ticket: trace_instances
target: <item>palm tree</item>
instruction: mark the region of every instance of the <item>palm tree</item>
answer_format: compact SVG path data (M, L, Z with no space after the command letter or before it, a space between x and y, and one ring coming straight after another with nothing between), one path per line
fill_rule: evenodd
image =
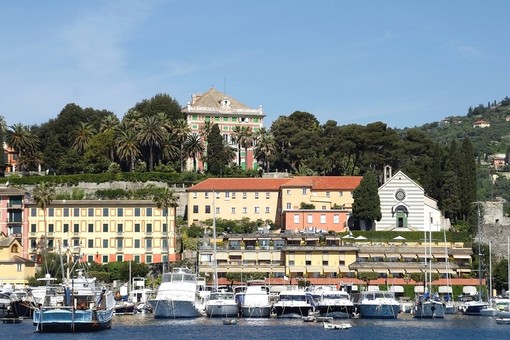
M184 145L191 131L191 130L186 120L182 119L178 119L174 124L172 130L175 136L176 136L180 146L180 166L181 172L184 172Z
M138 143L138 139L136 134L133 129L129 129L123 130L117 130L117 136L116 140L117 146L116 150L117 154L121 160L130 162L130 171L133 172L135 167L135 159L142 154L141 153Z
M51 204L55 196L55 188L51 185L46 182L42 182L35 186L33 192L33 198L39 208L43 210L44 231L44 235L42 236L40 252L42 252L38 255L42 255L47 249L47 243L46 245L47 240L46 236L47 232L46 215L46 211L47 207Z
M91 123L80 122L78 126L74 129L72 140L71 139L72 144L71 146L80 153L84 151L89 142L96 132L95 129Z
M27 154L25 158L30 158L30 154L34 154L39 144L39 140L32 132L29 127L24 125L20 123L18 123L9 127L6 133L6 142L17 154L18 158L23 157Z
M201 136L195 135L197 134L193 134L188 137L184 146L184 148L186 152L189 157L192 157L193 161L193 171L196 172L197 170L197 164L196 160L197 156L203 153L205 149L204 145L200 137Z
M163 123L158 115L152 116L144 116L139 122L139 127L138 138L141 144L149 147L149 171L153 171L154 158L153 151L154 147L159 147L164 141L167 137L168 132L167 131L162 124Z
M247 150L253 143L253 135L250 127L244 126L235 126L233 130L234 134L234 138L237 142L238 146L238 165L241 166L241 148L244 148L245 152L245 169L249 168L248 167L248 157Z
M256 145L254 151L254 155L258 161L263 160L265 164L266 171L269 172L270 168L270 163L269 159L275 152L276 148L275 144L274 139L271 133L266 130L265 128L261 128L255 135Z
M175 216L175 208L178 206L177 201L178 197L175 195L175 191L167 188L169 187L165 187L165 188L157 193L153 198L153 200L156 204L157 208L162 210L165 215L166 222L167 234L170 230L168 221L169 213L168 208L173 208L174 210L173 216ZM174 231L173 236L173 245L175 250L175 244L176 236ZM167 260L164 266L167 267L168 257L167 255ZM167 247L169 248L168 240L167 236ZM175 225L174 230L175 232Z
M115 133L120 123L119 119L113 114L108 114L108 115L104 117L101 123L100 128L100 132L104 133L113 132ZM110 161L114 162L115 154L114 156L115 150L113 145L110 149Z
M173 135L172 134L168 134L167 138L161 145L162 159L165 160L170 160L179 159L180 151L178 144L177 146Z

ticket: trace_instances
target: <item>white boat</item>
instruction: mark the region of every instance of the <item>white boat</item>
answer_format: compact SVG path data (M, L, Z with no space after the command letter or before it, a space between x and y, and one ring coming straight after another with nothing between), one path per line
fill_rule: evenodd
M330 286L319 286L311 292L316 304L314 309L322 316L327 316L335 318L351 318L355 313L355 308L354 304L351 300L350 294L344 291L329 287Z
M133 281L133 289L129 292L129 296L128 301L135 303L135 311L138 313L148 313L152 312L152 308L148 301L153 295L154 297L155 291L149 288L146 288L145 283L146 279L141 277L134 277L132 281Z
M326 329L343 330L352 328L352 325L349 323L342 323L338 324L329 322L323 322L323 327Z
M392 318L397 318L400 308L400 303L396 300L393 292L385 291L365 291L358 294L357 298L354 302L357 308L357 310L361 318L379 318L383 319Z
M187 268L174 268L172 272L163 274L162 281L157 291L156 297L148 301L152 308L155 318L192 318L200 316L199 310L197 307L198 302L197 293L197 276Z
M496 318L496 324L501 324L510 325L510 318L506 318L500 317Z
M243 317L248 318L266 318L270 317L271 310L272 306L270 299L269 291L268 287L264 286L252 285L254 286L248 286L245 291L239 294L238 297L241 303L241 313Z
M88 278L84 276L83 271L78 271L78 277L69 280L63 285L47 285L46 293L42 305L34 311L33 318L33 322L37 332L81 332L96 331L111 328L113 315L113 310L115 303L113 293L105 288L97 288L95 284L95 278Z
M237 317L239 313L239 307L233 292L221 291L211 292L209 298L205 304L205 308L207 316L212 317Z
M314 310L313 299L310 293L303 291L305 290L298 289L294 290L285 290L280 292L276 302L273 305L273 311L277 318L300 318L308 316Z

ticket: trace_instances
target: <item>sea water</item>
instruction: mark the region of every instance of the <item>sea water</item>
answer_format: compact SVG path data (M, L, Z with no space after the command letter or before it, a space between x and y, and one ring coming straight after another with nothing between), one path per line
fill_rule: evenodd
M239 319L238 324L224 325L222 318L170 319L156 319L150 314L136 314L132 315L115 316L111 329L97 332L72 334L64 333L55 334L35 333L35 328L30 320L25 320L19 324L0 324L0 340L57 339L98 339L102 340L113 339L133 340L176 339L180 340L193 339L262 339L266 340L279 339L289 340L298 339L312 340L317 339L403 339L461 339L465 340L476 339L487 339L496 340L510 339L510 325L500 325L496 323L495 318L478 316L448 315L443 319L414 319L410 314L400 314L397 319L387 320L365 319L337 319L332 322L339 323L350 323L353 328L342 330L332 330L323 328L322 323L310 322L304 322L299 319Z

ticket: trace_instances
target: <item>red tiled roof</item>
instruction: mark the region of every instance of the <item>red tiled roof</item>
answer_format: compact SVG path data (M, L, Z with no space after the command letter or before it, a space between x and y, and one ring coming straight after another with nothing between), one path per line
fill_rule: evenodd
M278 191L282 187L308 187L314 190L353 190L358 186L362 178L361 176L297 176L299 177L274 179L272 178L211 178L203 181L192 187L187 189L188 192L210 191L214 190L223 191L229 190L234 191Z
M223 191L229 190L234 191L239 191L243 190L248 191L256 190L260 191L264 190L269 191L278 191L281 185L289 180L288 178L279 179L267 178L211 178L203 181L192 187L187 189L188 192L210 191L214 190Z

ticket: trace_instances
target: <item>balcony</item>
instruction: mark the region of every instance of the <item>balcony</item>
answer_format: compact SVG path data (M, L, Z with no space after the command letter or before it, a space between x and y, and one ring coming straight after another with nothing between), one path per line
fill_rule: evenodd
M145 232L145 237L152 237L152 232Z
M153 252L153 248L151 247L146 247L145 249L146 253L152 253Z
M20 202L9 202L7 206L8 209L21 209L23 208L23 204Z
M125 236L123 235L125 234L121 231L118 231L117 230L116 235L117 238Z

